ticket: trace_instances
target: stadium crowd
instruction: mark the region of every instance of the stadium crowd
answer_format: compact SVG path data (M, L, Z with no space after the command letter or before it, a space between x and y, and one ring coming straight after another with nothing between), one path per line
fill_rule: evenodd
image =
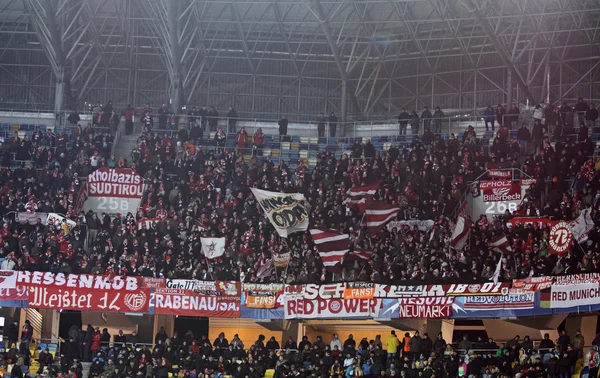
M311 170L303 161L292 171L283 160L277 167L269 156L243 157L244 148L224 149L224 144L214 149L201 148L203 140L202 118L183 125L172 138L143 131L128 163L124 157L109 156L113 137L89 127L77 127L70 140L65 132L55 135L37 130L30 141L14 137L3 155L8 160L26 149L33 165L2 170L2 202L0 212L5 218L0 234L2 269L84 273L100 273L206 279L238 279L248 282L274 282L317 283L343 280L402 281L470 281L489 280L498 258L487 248L487 241L503 231L514 246L511 254L503 256L502 280L520 277L598 271L600 233L594 228L587 243L563 256L549 255L545 238L547 231L535 225L506 228L504 221L515 215L544 216L573 220L583 208L591 208L594 221L599 221L598 200L600 178L591 159L594 147L585 124L576 140L552 137L537 118L532 133L533 149L511 137L507 127L500 125L488 152L472 126L461 136L450 135L447 141L427 128L421 138L377 152L372 144L356 142L350 155L336 156L328 151L320 152L316 166ZM454 215L468 184L489 169L520 168L536 180L515 214L473 220L475 229L464 251L446 247L454 225ZM250 186L277 192L302 192L310 204L311 227L328 227L350 235L351 249L365 251L369 263L363 264L351 253L336 272L325 270L308 232L292 234L286 241L278 236L250 192ZM137 214L75 214L74 203L83 179L93 170L101 166L116 167L130 166L143 176L147 187ZM383 229L376 235L369 235L357 209L343 205L350 188L382 180L374 199L388 201L402 207L397 219L432 219L435 223L431 231L416 228ZM62 225L19 224L11 214L30 211L63 213L77 223L68 233ZM198 254L201 236L227 236L226 254L210 261ZM287 267L258 271L276 252L293 254ZM140 229L136 223L143 218L163 218L161 222ZM524 139L528 130L524 124L518 138Z
M272 336L268 341L264 335L257 335L257 340L251 343L240 339L236 333L230 340L222 333L212 342L204 335L195 335L191 330L182 336L175 333L170 337L162 327L154 338L154 344L141 344L135 331L127 335L121 330L113 338L107 331L87 325L86 331L74 324L69 330L68 339L61 343L60 349L54 356L46 349L20 355L14 346L0 352L0 370L11 364L11 378L22 378L22 367L37 361L31 374L40 374L47 377L79 378L83 376L83 362L91 362L88 376L92 378L129 378L208 377L261 378L266 376L279 378L292 377L306 378L397 377L408 378L427 377L479 377L483 378L522 377L534 378L569 377L577 371L596 378L600 361L598 352L599 334L592 342L592 348L584 348L586 342L578 329L572 336L562 329L557 340L551 340L547 333L542 340L534 342L528 335L521 339L518 335L499 345L493 339L470 341L466 334L454 342L447 342L441 332L433 338L418 331L398 337L394 331L387 335L376 335L372 338L355 339L351 333L343 342L336 333L326 340L322 335L311 341L306 335L299 341L289 337L282 345Z

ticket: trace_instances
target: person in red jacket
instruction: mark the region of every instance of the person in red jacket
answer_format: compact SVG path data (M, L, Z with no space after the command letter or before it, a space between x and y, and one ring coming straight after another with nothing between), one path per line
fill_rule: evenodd
M100 331L98 327L96 327L94 333L92 337L92 343L91 348L92 354L95 354L97 350L99 350L101 346L101 335Z
M258 128L254 135L253 136L253 155L256 156L262 156L263 154L263 150L265 142L265 136L262 130L262 128Z
M235 140L237 152L241 152L243 153L245 149L248 142L248 135L244 127L243 127L237 132Z

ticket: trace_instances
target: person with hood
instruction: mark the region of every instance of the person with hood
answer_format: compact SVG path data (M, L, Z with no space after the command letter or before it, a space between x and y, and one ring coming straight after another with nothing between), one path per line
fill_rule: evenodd
M386 341L387 361L387 365L389 366L395 361L400 343L395 332L395 330L392 330L389 336L387 337Z
M491 130L494 131L495 129L495 112L494 108L490 105L488 105L484 112L484 119L486 130L487 131L489 130L489 126L491 123Z
M256 132L254 133L253 138L253 155L256 156L263 156L263 150L265 142L265 136L262 130L262 128L258 128Z
M92 354L96 354L97 352L101 347L101 342L102 336L98 326L96 327L92 336L92 342L90 348Z
M356 342L354 339L352 334L349 334L348 338L343 344L343 348L345 349L347 348L352 349L356 349Z
M280 346L278 342L275 338L276 337L271 337L267 343L266 344L266 349L268 350L272 350L274 351L280 349Z
M285 344L284 343L283 349L289 350L292 351L297 351L298 349L297 343L294 340L291 336L290 336Z
M244 154L246 147L248 143L249 136L244 127L241 127L241 128L237 133L235 138L236 152L243 154Z

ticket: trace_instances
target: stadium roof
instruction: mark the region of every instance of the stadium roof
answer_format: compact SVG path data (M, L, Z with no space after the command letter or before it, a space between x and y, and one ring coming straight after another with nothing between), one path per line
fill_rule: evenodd
M75 102L92 101L120 87L117 102L154 101L169 94L175 103L191 103L196 97L219 98L218 103L232 100L239 92L236 88L250 81L265 88L251 91L255 101L269 102L258 98L261 94L276 97L288 88L294 88L298 93L288 97L324 98L329 107L341 110L347 97L347 114L361 116L395 111L406 103L418 107L424 103L445 103L452 107L476 108L498 96L533 102L549 96L554 101L578 91L580 84L590 84L589 98L600 97L591 84L596 81L600 56L600 2L596 0L227 0L0 0L0 64L5 73L23 76L8 65L31 67L33 77L41 73L36 69L48 65L54 78L62 76L64 66L68 93ZM480 83L479 90L489 91L488 95L475 94L468 98L460 92L478 92L477 88L464 87L469 80ZM317 106L312 104L292 104L293 113L299 114ZM134 78L124 71L134 69L145 73ZM277 112L286 112L286 106L279 103ZM50 90L47 95L40 93L33 97L53 97ZM220 83L216 90L203 90L215 86L215 80ZM249 98L244 100L245 108L250 107ZM507 75L514 87L508 88ZM228 81L224 75L237 78ZM560 69L561 80L555 78Z

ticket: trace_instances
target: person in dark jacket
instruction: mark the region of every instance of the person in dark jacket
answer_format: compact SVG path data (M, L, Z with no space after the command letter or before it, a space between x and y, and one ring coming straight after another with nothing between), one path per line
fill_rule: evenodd
M328 118L330 134L330 135L333 139L336 135L338 119L334 112L331 112L329 118Z
M123 343L121 344L127 343L127 338L123 332L123 330L119 330L118 334L114 336L114 342L119 344Z
M411 116L405 111L404 107L398 117L399 130L399 134L401 135L405 135L408 123L411 118Z
M74 110L73 110L69 115L67 119L69 123L73 126L77 125L80 120L80 117L78 113Z
M357 140L356 140L353 145L351 150L352 152L352 157L353 159L357 159L361 157L363 152L363 149L359 141Z
M133 132L134 125L133 121L135 113L135 109L130 105L132 104L128 104L124 111L120 114L124 117L125 121L125 134L130 136Z
M372 145L371 140L367 140L367 143L365 144L364 151L364 157L367 159L373 159L375 156L375 148L373 144Z
M411 113L411 117L409 121L409 122L411 126L411 131L412 135L418 135L419 131L420 118L415 110L414 109Z
M101 335L101 345L106 347L110 344L111 336L108 332L108 328L104 328Z
M320 113L319 117L317 121L317 127L318 137L324 137L325 135L325 127L327 120L323 113Z
M535 120L532 132L532 137L535 155L539 155L541 147L543 146L544 136L546 129L540 120Z
M508 125L504 125L508 127L509 127L510 130L514 130L517 128L517 124L519 119L520 112L516 104L513 104L509 110L507 115L506 117L508 120Z
M4 330L4 338L8 341L8 345L16 344L18 339L19 328L18 326L19 322L15 320L15 321L11 322Z
M578 124L584 123L585 117L585 115L589 108L588 104L584 101L582 97L579 97L577 104L575 105L573 109L577 116L578 122Z
M409 345L411 353L411 361L415 362L418 358L421 350L421 342L422 340L420 336L419 331L416 331L411 339L410 338Z
M585 123L588 128L592 128L595 127L596 120L598 119L598 111L595 106L594 104L590 104L590 105L585 114L585 118L586 122Z
M166 129L167 123L169 116L170 112L166 104L162 104L158 111L159 127L159 129Z
M431 120L433 116L430 110L429 110L427 106L425 106L423 111L420 117L423 121L424 129L426 130L430 129L431 121Z
M444 117L445 119L445 115L439 106L437 106L433 115L434 121L434 131L433 129L434 134L440 134L442 130L442 122Z
M560 331L560 335L557 341L557 344L561 347L561 351L566 351L568 346L569 345L571 341L569 336L567 333L566 329L564 329Z
M21 341L19 349L21 354L25 354L29 349L29 346L33 339L33 328L31 325L29 320L26 320L24 326L22 327L21 334Z
M267 343L266 344L266 349L269 350L276 350L280 349L280 346L275 337L271 337Z
M496 108L496 118L499 125L504 125L505 119L506 110L505 109L502 105L503 104L498 104Z
M437 354L435 355L441 356L443 355L447 346L447 344L443 337L442 332L440 332L437 337L433 344L433 351Z
M211 105L210 108L206 114L206 117L210 131L214 131L217 129L219 117L219 113L216 109L214 105Z
M528 151L528 145L530 141L531 136L528 127L528 125L524 123L517 133L517 137L520 149L520 154L522 155L526 155Z
M165 343L165 342L168 338L168 335L167 335L164 327L160 327L159 331L155 337L155 344L161 345Z
M279 129L279 134L280 136L284 136L287 135L287 131L289 122L286 117L287 116L282 116L278 123Z
M91 324L88 324L86 330L84 342L82 343L83 349L84 362L91 362L92 354L91 355L91 350L93 339L94 333L94 329Z
M233 106L229 106L229 111L227 115L228 125L228 133L235 133L236 131L236 127L238 116L238 114L236 110Z
M213 343L214 348L215 352L218 356L222 356L224 350L228 348L229 344L228 340L225 337L224 333L222 331Z
M486 130L487 131L489 130L489 126L491 123L491 128L493 132L495 129L495 112L494 108L490 105L488 105L484 112L484 119Z
M422 338L420 342L420 353L428 357L431 353L433 348L433 344L431 339L429 338L428 333L424 333Z

